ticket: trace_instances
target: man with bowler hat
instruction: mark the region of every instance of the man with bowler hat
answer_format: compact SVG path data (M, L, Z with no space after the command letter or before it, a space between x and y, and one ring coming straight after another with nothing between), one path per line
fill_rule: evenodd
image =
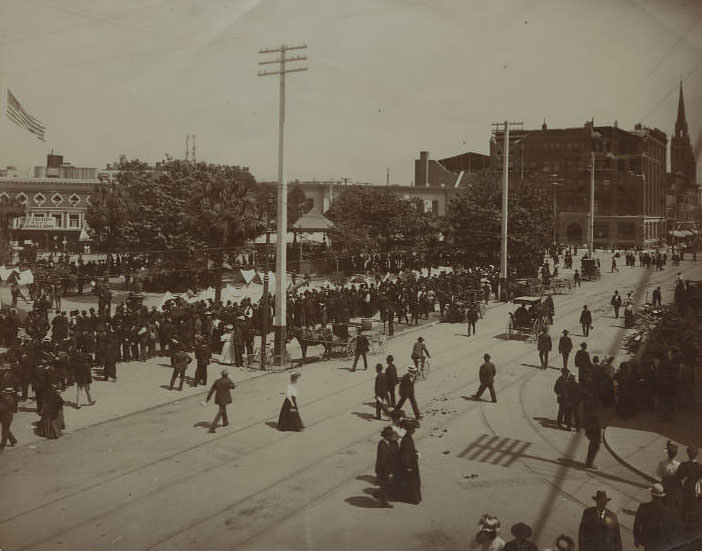
M597 505L587 508L583 513L579 529L579 551L622 551L622 544L620 530L617 517L613 512L605 507L610 500L605 491L598 490L593 498Z
M588 305L584 305L579 319L583 332L583 337L588 337L589 333L592 323L592 315L587 306Z
M407 369L408 372L400 378L399 389L400 400L395 407L396 410L400 410L405 401L409 399L411 405L416 419L421 419L421 415L415 397L414 386L418 370L415 366L409 366Z
M229 379L227 369L221 370L221 377L214 382L205 401L208 402L213 394L215 394L215 403L219 407L218 412L215 417L208 432L214 433L220 418L223 422L223 427L229 426L226 406L232 402L231 394L230 390L235 388L235 384Z
M376 419L381 421L381 413L384 407L384 403L388 401L388 397L385 374L383 374L383 367L381 363L376 363L376 375L374 387L374 391L376 410Z
M570 352L571 353L573 346L572 340L568 336L569 332L566 328L562 331L562 335L559 340L558 351L562 355L563 361L563 368L567 368L568 360Z
M548 365L548 361L549 353L552 349L552 341L551 337L548 332L548 326L544 326L542 332L538 335L537 342L537 349L539 354L540 364L540 369L547 369Z
M488 389L491 396L492 402L497 403L496 394L494 388L494 378L496 374L496 370L494 364L490 361L491 357L487 352L484 356L484 362L480 367L479 372L480 386L477 393L472 396L476 400L480 398L485 390Z

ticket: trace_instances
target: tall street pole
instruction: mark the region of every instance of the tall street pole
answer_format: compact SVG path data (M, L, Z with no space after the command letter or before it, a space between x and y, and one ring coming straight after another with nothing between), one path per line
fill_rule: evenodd
M500 266L500 290L501 300L508 301L508 296L506 287L508 276L507 238L508 234L508 202L509 180L509 123L505 120L504 125L503 166L502 206L501 221L501 243Z
M285 172L284 155L285 99L285 74L292 72L306 71L308 68L286 68L287 63L306 60L306 56L286 57L287 51L305 49L307 45L293 46L282 45L278 48L260 50L259 54L266 54L275 53L279 55L277 59L259 62L259 65L278 64L280 68L276 71L260 71L257 76L279 75L279 118L278 141L278 177L277 226L276 274L275 315L274 327L275 333L274 353L282 358L287 338L286 333L286 323L287 319L286 310L287 226L287 184Z
M590 196L589 201L590 205L588 225L588 257L593 258L594 252L594 233L595 193L595 153L594 149L591 153L590 188Z

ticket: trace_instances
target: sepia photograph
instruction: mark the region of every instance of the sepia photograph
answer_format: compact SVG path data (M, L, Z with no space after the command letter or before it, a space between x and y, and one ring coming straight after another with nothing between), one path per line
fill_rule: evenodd
M702 0L0 0L0 551L698 551L702 551L702 311L702 47Z

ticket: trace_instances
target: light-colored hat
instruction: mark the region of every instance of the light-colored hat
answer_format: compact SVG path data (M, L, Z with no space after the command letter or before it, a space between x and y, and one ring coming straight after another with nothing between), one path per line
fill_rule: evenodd
M655 483L650 489L650 493L652 497L666 497L666 493L661 483Z
M229 373L228 369L222 369L221 371L221 375L224 376L229 374Z

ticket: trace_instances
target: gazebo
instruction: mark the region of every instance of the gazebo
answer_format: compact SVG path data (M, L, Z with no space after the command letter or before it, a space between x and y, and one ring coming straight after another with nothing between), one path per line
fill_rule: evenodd
M294 235L299 236L300 266L302 263L302 248L303 240L315 243L321 243L328 246L330 242L328 237L330 232L334 227L334 223L323 215L322 213L313 207L313 208L298 219L293 225ZM302 238L306 233L306 238Z

